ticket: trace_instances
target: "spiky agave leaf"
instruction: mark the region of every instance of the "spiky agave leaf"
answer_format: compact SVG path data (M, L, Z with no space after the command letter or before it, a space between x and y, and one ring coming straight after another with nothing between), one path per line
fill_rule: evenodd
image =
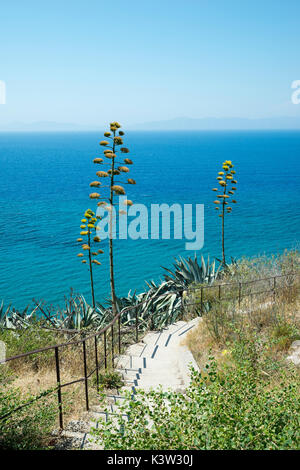
M220 267L216 272L215 265L215 260L211 264L208 256L207 263L201 255L201 265L198 264L197 256L195 255L194 259L190 258L184 259L185 258L175 259L174 267L173 271L167 268L163 268L168 274L164 274L165 280L173 282L177 287L186 287L193 283L196 284L211 283L215 281L218 275Z

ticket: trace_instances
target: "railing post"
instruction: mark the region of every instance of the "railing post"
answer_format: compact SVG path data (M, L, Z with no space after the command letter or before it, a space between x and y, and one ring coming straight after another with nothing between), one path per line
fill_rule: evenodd
M201 286L201 297L200 301L201 305L201 315L203 315L203 286Z
M105 369L107 369L107 345L106 330L104 332L104 361Z
M99 387L99 373L98 369L99 369L98 359L98 355L97 340L97 336L94 337L95 347L95 359L96 373L96 377L97 391Z
M138 309L136 308L135 316L136 328L136 342L138 342Z
M221 285L219 285L218 294L218 299L221 300Z
M184 317L184 311L183 296L183 291L181 290L180 289L179 294L181 301L181 315L183 319Z
M112 368L114 368L114 334L113 323L111 326L111 349L112 359L111 357Z
M59 420L60 428L63 429L63 416L62 403L61 386L60 373L59 358L59 354L58 347L55 347L55 354L56 370L57 382L58 390L57 388L58 400L59 416Z
M86 342L84 339L83 344L83 349L84 367L84 371L85 385L85 389L86 407L87 412L89 409L89 405L88 388L88 382L87 371L86 354Z
M121 353L121 315L120 313L118 320L118 349L120 355Z

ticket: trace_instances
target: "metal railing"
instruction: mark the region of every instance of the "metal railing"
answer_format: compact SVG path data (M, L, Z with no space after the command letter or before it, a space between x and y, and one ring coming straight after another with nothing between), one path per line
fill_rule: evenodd
M99 370L103 368L107 369L109 366L108 360L110 359L112 368L114 368L115 354L120 354L122 345L121 324L121 316L124 312L119 312L108 325L96 333L90 334L82 339L72 340L62 343L37 349L24 353L9 357L2 361L1 364L7 363L20 359L25 358L48 351L53 350L54 354L57 386L51 389L47 394L57 392L59 419L60 428L63 428L63 414L62 391L63 388L83 381L85 389L85 396L86 410L89 411L89 391L88 382L92 375L96 373L96 379L97 389L99 386ZM64 348L77 345L82 347L83 376L71 381L64 383L61 382L60 351ZM92 340L94 344L94 368L88 372L87 344ZM15 412L31 404L37 399L45 396L45 392L41 394L33 399L0 417L1 420L8 417ZM103 351L102 358L99 358L99 343L100 337L103 341ZM134 340L138 341L138 328L135 328L136 335Z
M1 416L0 420L7 418L12 414L41 398L52 393L57 392L58 411L60 428L63 429L64 421L62 391L65 387L78 383L84 383L85 406L87 411L89 410L89 380L95 373L97 390L99 386L99 371L108 367L115 368L115 359L122 351L122 346L129 344L123 341L127 334L131 334L135 342L139 341L140 326L138 312L138 308L150 302L148 298L138 304L130 307L126 307L115 316L109 324L100 330L77 340L72 339L63 343L45 347L9 357L0 362L2 364L49 351L53 351L55 363L56 381L57 385L50 390L44 392L25 403ZM233 283L218 283L178 289L153 297L149 304L172 293L176 293L183 299L184 292L191 296L192 302L182 302L182 313L184 314L187 307L196 305L200 314L205 313L205 306L207 302L206 292L210 292L210 301L212 289L216 291L213 297L218 302L230 300L236 300L241 306L242 298L256 296L269 293L275 302L277 291L293 285L295 278L300 276L300 273L289 273L284 275L280 275L251 281L240 281ZM76 345L82 349L83 376L62 384L61 371L62 349ZM131 326L122 328L122 316L134 310L134 319ZM89 372L87 345L93 342L94 356L94 367ZM252 291L248 288L256 285L261 282L266 288L261 291ZM193 298L193 293L200 292L200 297ZM102 348L102 354L99 350L100 344Z
M208 299L211 300L211 291L215 291L214 299L220 302L231 300L229 301L237 300L239 307L242 301L245 297L250 298L264 294L269 294L273 296L273 300L275 301L277 292L290 287L294 283L295 279L300 277L300 273L294 272L280 275L279 275L247 281L239 281L228 283L216 283L209 285L204 285L188 288L188 293L200 291L200 298L198 298L196 303L200 308L201 313L205 313L205 305ZM263 284L263 290L255 291L250 290L258 284ZM196 304L187 302L185 306L190 306ZM210 292L209 296L205 295L206 292Z

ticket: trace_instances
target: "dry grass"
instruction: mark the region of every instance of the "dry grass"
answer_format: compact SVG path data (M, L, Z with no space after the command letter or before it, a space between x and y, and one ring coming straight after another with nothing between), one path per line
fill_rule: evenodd
M300 338L300 285L298 280L291 284L282 286L275 296L269 293L252 296L246 296L239 305L237 301L214 301L211 310L203 316L197 327L190 332L185 341L199 366L203 368L208 361L209 357L213 355L217 361L220 370L226 365L233 365L231 350L235 342L239 341L242 335L255 340L259 360L263 360L269 364L273 363L274 371L277 367L276 364L287 365L285 359L290 346L293 341Z
M42 353L31 355L26 358L15 359L2 366L0 372L0 383L6 387L18 388L24 397L29 394L35 396L39 395L43 392L57 386L57 382L54 350L50 350ZM65 384L79 379L84 377L83 344L79 343L59 348L59 356L61 384ZM80 382L62 388L62 394L64 418L65 424L72 419L78 419L84 416L86 407L84 382ZM86 341L87 374L89 375L96 367L95 346L94 338ZM89 388L89 405L98 404L99 401L96 383L96 373L94 372L88 380ZM103 336L97 341L99 373L105 373L104 348ZM111 332L107 332L106 351L106 360L107 370L111 369L112 361L112 349ZM121 353L127 348L128 344L132 343L134 336L131 330L124 336L124 344L122 344ZM114 356L118 351L117 336L114 339ZM22 332L24 339L21 344L25 344L26 351L26 332ZM60 337L59 343L64 343L67 338ZM56 390L53 393L56 401ZM41 347L40 343L34 347ZM22 354L22 350L17 352Z

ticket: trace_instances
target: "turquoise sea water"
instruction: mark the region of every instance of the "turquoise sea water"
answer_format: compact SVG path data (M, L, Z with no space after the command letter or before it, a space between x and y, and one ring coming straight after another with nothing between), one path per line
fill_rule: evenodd
M158 203L196 203L205 205L205 241L201 254L220 257L220 221L214 209L214 193L210 190L215 185L217 172L224 160L229 159L235 164L238 182L237 205L233 206L233 213L228 219L226 244L228 255L236 257L276 253L296 246L300 237L300 132L128 132L125 141L131 152L129 156L134 160L131 175L137 182L137 186L128 186L128 198L143 204ZM95 179L95 167L91 160L102 153L99 144L103 133L0 133L1 220L0 233L0 298L20 308L28 304L33 297L55 304L61 303L71 287L90 298L88 271L77 259L78 247L75 241L78 236L80 220L85 209L94 205L89 199L89 182ZM145 280L158 279L162 276L161 266L170 266L175 256L194 254L185 250L185 240L121 240L116 242L116 282L118 295L125 295L129 289L140 291L145 288ZM95 269L97 300L103 301L109 292L108 271L108 251L105 243L105 253L102 266Z

